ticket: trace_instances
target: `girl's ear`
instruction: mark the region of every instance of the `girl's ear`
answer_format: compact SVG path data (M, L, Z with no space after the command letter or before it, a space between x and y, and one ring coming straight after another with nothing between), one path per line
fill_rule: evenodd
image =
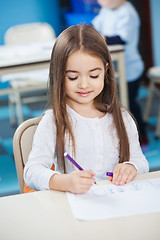
M106 71L107 71L109 67L109 63L107 61L106 66Z

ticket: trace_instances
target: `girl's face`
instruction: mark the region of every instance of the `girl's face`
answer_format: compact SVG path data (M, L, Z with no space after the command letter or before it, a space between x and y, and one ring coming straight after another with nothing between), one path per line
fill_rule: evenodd
M104 65L102 61L99 57L91 55L87 53L78 50L71 54L68 58L66 67L65 82L65 88L67 99L67 104L72 107L76 107L80 104L91 105L89 106L93 105L94 100L102 91L104 87L104 76L105 72Z
M121 6L125 1L126 0L98 0L99 5L103 7L105 7L111 9L115 9Z

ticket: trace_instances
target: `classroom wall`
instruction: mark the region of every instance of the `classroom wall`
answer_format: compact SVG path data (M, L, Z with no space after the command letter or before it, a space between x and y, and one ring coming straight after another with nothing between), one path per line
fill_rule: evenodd
M160 1L158 0L150 0L151 17L152 33L152 41L153 57L154 65L156 66L160 66Z
M4 44L4 34L8 28L14 25L27 23L34 22L38 21L47 22L53 26L57 36L61 31L62 30L61 23L61 12L59 4L59 0L0 0L0 44Z
M7 29L13 25L26 23L38 21L46 22L50 23L55 30L57 36L65 27L62 22L63 20L62 11L60 8L60 0L0 0L0 44L4 44L4 35ZM154 65L160 65L160 16L159 12L160 6L160 0L150 0L151 15L152 35L152 41L153 55Z

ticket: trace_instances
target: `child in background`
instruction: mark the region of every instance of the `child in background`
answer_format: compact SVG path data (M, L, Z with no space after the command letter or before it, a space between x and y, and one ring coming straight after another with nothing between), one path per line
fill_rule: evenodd
M142 76L144 69L144 64L138 50L139 33L140 21L139 17L135 9L131 3L125 0L98 0L98 2L102 7L98 15L93 19L92 24L96 30L104 36L108 45L119 44L123 44L125 49L126 76L128 84L129 100L129 108L131 112L134 116L138 124L140 137L140 142L142 146L148 144L148 140L145 127L145 124L142 119L142 115L141 110L136 98L137 98L138 92L142 78Z
M77 25L64 30L59 36L54 45L50 65L50 96L49 107L39 124L34 137L32 149L24 169L24 179L26 184L32 189L37 190L51 189L76 193L82 193L88 191L94 182L100 179L106 179L106 171L113 171L113 178L109 178L115 185L122 185L129 182L138 174L148 172L148 164L141 150L138 139L138 134L136 125L130 114L125 109L120 107L117 96L116 82L111 58L106 43L101 35L92 27L88 25ZM68 159L64 158L64 152L69 153L84 170L78 171L75 167ZM55 170L50 170L53 165Z

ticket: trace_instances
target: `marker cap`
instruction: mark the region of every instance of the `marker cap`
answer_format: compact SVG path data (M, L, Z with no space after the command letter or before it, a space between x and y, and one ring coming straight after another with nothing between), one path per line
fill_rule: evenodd
M113 177L113 172L107 172L106 175L109 176Z

